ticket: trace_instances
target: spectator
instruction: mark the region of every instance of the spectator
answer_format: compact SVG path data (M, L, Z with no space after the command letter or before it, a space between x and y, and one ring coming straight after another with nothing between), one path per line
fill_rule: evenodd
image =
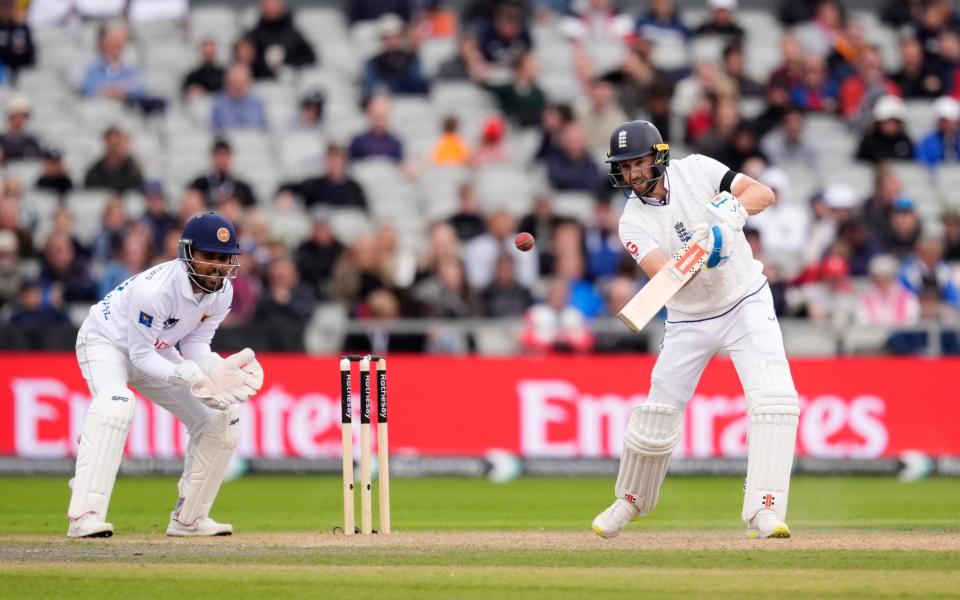
M735 84L739 97L759 97L764 95L764 87L745 73L744 64L743 50L740 45L733 44L726 46L723 50L723 72L725 76Z
M513 258L507 254L502 254L497 258L494 275L494 280L480 293L483 316L493 318L521 317L533 303L533 298L530 290L517 282L514 275L515 271Z
M835 39L833 47L827 58L828 71L834 80L841 82L856 72L856 67L861 61L864 55L872 50L867 40L863 25L858 21L847 21L843 29Z
M13 96L7 103L8 130L0 136L0 149L6 161L10 161L39 159L41 155L41 147L37 138L27 132L25 127L30 116L31 106L30 99L25 96Z
M868 122L871 111L885 96L899 97L902 93L899 89L884 73L880 53L875 47L869 47L862 54L855 73L845 78L840 85L838 98L840 115L855 126L862 126Z
M380 35L382 46L381 52L368 60L363 68L362 87L363 97L368 98L378 93L424 95L429 92L429 83L423 74L417 54L408 47L404 22L396 15L388 14L379 18L377 27Z
M940 291L935 284L925 284L921 290L919 296L919 313L921 322L934 323L940 325L941 329L937 330L939 354L952 355L960 353L960 341L954 328L956 323L956 313L942 301ZM904 355L927 354L933 351L929 337L932 332L928 329L899 331L890 336L886 344L889 351L897 355Z
M91 251L93 260L100 265L114 258L121 248L123 241L128 234L131 222L128 217L123 199L118 196L113 196L108 199L101 217L101 227L93 241Z
M939 44L939 54L936 58L939 73L950 96L960 101L960 34L950 31L945 31L940 35Z
M871 259L869 266L870 286L861 294L858 302L857 321L860 325L886 327L897 327L915 324L919 316L919 304L916 296L902 286L897 279L899 264L895 257L888 255L877 255Z
M116 126L110 126L104 133L103 137L105 149L104 155L89 168L85 176L84 184L87 189L108 189L118 193L140 189L143 183L143 177L138 163L130 154L130 139L127 133Z
M420 256L416 270L416 280L420 280L426 277L435 270L435 266L440 260L450 257L461 258L461 245L455 229L447 222L436 222L430 225L428 232L428 251Z
M586 352L592 348L594 342L592 333L583 314L568 304L569 294L568 282L559 277L549 282L545 300L530 307L525 314L523 331L521 335L521 342L524 349L529 352Z
M350 160L359 160L382 157L400 162L404 159L403 145L401 141L388 130L391 107L389 97L381 95L375 95L367 101L366 111L370 129L352 139L348 152Z
M5 197L0 193L0 231L8 231L12 232L17 240L18 246L18 255L22 258L29 258L33 256L34 251L33 242L33 238L30 232L22 222L21 205L19 200L15 198Z
M769 167L757 179L775 191L776 202L760 213L750 217L749 222L751 227L757 230L762 251L769 259L776 258L781 260L760 261L765 265L774 262L781 267L797 260L801 256L808 242L810 214L807 208L795 199L790 198L792 188L785 172L777 167Z
M375 241L371 235L363 234L354 238L347 252L342 255L334 266L331 281L331 295L332 299L342 302L351 308L352 314L358 314L358 310L362 311L362 307L357 304L376 290L389 288L390 276L378 251Z
M8 0L0 4L0 62L15 73L25 67L29 67L35 65L35 52L30 27L26 21L26 12L22 4L15 3Z
M594 79L587 84L587 98L577 106L578 120L582 123L588 137L588 145L591 150L598 149L608 148L610 132L629 119L616 102L615 89L609 81L604 79Z
M803 111L797 107L789 107L784 113L781 124L778 128L765 135L761 141L760 148L772 164L781 167L804 166L813 174L819 173L819 159L820 153L805 130L806 119Z
M591 318L597 317L603 312L604 300L591 281L587 279L584 256L579 248L575 251L558 251L556 261L556 276L565 280L569 286L569 305L575 308L586 317Z
M649 105L656 86L661 86L665 83L672 87L670 80L665 72L653 64L652 57L648 48L653 47L647 40L637 40L627 51L618 70L603 74L600 78L608 81L615 86L617 102L626 113L634 114L647 110L653 111ZM582 79L587 75L594 78L592 71L588 73L580 73Z
M837 98L839 90L835 82L829 78L826 63L823 57L814 54L810 54L803 58L803 70L800 82L791 88L791 99L794 104L809 112L833 112L837 107Z
M431 156L431 162L438 166L467 166L471 161L470 150L466 142L458 132L458 121L456 117L447 115L442 121L442 134L435 144Z
M442 81L447 80L461 81L470 79L471 70L483 70L483 58L477 45L476 37L471 34L463 34L458 38L456 55L440 63L435 78Z
M640 37L650 40L655 44L665 40L679 40L685 43L691 38L692 34L690 30L682 21L677 10L673 6L672 0L651 0L648 11L637 21L637 32Z
M849 275L849 266L846 260L838 255L827 255L820 266L819 277L817 281L807 283L801 288L805 303L807 316L812 320L829 324L836 330L840 330L849 325L855 313L857 304Z
M785 33L780 40L780 46L782 62L770 75L768 82L768 91L771 86L776 85L791 89L802 84L805 67L805 56L801 45L792 33Z
M866 199L862 208L862 214L869 230L883 240L889 235L890 215L895 200L902 195L903 189L901 181L889 167L882 165L876 169L874 179L874 189L870 197Z
M593 160L587 147L586 133L579 123L574 122L568 125L563 133L561 152L553 153L547 160L547 177L550 184L558 191L578 191L602 195L601 191L608 188L605 175L601 173L599 166Z
M928 64L922 47L915 37L903 36L900 41L901 69L890 79L901 91L905 98L932 98L944 94L945 86L941 74L935 66Z
M238 256L239 264L236 277L231 282L233 291L232 306L229 313L222 323L221 327L237 327L245 325L251 322L256 312L256 308L262 293L262 282L255 259L248 253L243 253Z
M316 297L320 300L326 300L329 296L328 286L336 263L344 252L344 247L335 237L330 221L330 216L328 212L322 209L313 209L312 214L312 226L311 237L303 242L297 249L294 256L298 272L303 283L311 287Z
M217 42L212 38L204 38L200 46L200 64L185 77L181 86L183 95L189 98L222 92L224 85L224 68L217 61Z
M360 21L373 21L386 14L394 14L398 16L405 22L409 22L413 14L413 0L349 0L347 4L347 15L351 25L355 24Z
M514 66L520 61L521 57L529 53L533 46L531 37L524 20L523 10L512 2L504 2L499 4L495 10L492 20L482 22L477 33L477 43L481 54L488 67L504 69Z
M546 104L546 96L537 83L538 67L535 56L529 52L519 56L513 64L513 79L507 83L494 83L489 70L481 70L473 74L475 80L494 95L502 112L515 124L520 127L529 127L539 124Z
M466 283L463 266L460 260L450 257L442 259L435 264L433 273L414 287L411 294L420 306L421 316L437 318L464 319L478 314L478 301L474 293Z
M905 116L905 107L903 101L897 96L883 96L875 105L873 111L874 122L861 139L856 155L856 159L872 163L876 163L886 160L912 160L914 156L914 147L913 143L904 131L903 120Z
M491 165L506 164L511 161L510 150L506 143L505 138L506 125L501 117L495 115L488 117L483 126L479 142L472 155L471 164L477 167L481 167Z
M154 179L144 182L143 191L145 199L145 211L142 217L142 222L149 231L154 254L162 253L162 245L168 233L179 229L178 221L168 210L167 200L162 182Z
M285 256L273 259L269 265L266 279L267 285L257 305L255 319L261 324L304 326L312 315L315 300L310 288L300 283L298 274L293 262Z
M497 257L504 252L510 253L515 259L515 275L518 282L529 287L535 283L538 275L537 268L538 264L537 249L522 253L514 248L513 237L516 232L515 221L507 211L499 210L490 215L486 233L475 237L466 244L464 250L464 263L468 284L474 289L484 289L493 281Z
M482 215L474 186L469 182L462 182L458 188L459 211L447 220L456 232L458 239L462 242L466 242L486 232L486 223Z
M318 129L322 127L322 123L324 112L324 108L326 100L324 94L319 90L313 90L306 93L301 99L299 108L299 112L294 125L296 129Z
M84 265L75 254L72 239L63 233L54 233L48 238L44 247L43 259L39 281L43 292L43 305L56 308L61 307L63 302L86 302L91 303L97 300L96 284L91 278Z
M45 148L41 154L42 161L40 174L35 184L36 188L42 190L49 190L58 194L61 198L73 189L73 183L66 168L61 151L55 148Z
M889 219L889 224L884 230L886 235L883 241L887 249L892 252L900 259L905 259L911 254L919 239L922 231L920 220L914 209L914 203L909 197L901 196L894 201Z
M853 216L859 204L856 192L849 184L838 182L829 184L819 198L814 198L813 205L814 220L811 224L809 235L804 250L804 264L808 267L818 268L826 252L835 239L840 225Z
M70 325L69 318L63 310L58 306L51 305L44 302L44 291L40 282L32 279L26 279L20 284L17 296L17 301L7 323L12 326L28 326L61 324Z
M364 331L347 335L343 343L343 351L353 353L368 353L385 354L398 352L419 353L425 351L426 341L423 333L392 333L389 327L369 327ZM372 291L365 299L360 313L366 318L388 323L397 320L401 315L400 301L395 293L383 288Z
M74 217L70 211L66 208L61 206L54 213L52 219L52 228L49 235L60 233L66 236L70 239L76 258L84 263L88 263L91 257L91 249L79 241L74 232Z
M942 222L944 229L944 259L949 262L960 262L960 215L955 208L945 211L942 217Z
M232 50L232 63L247 66L254 80L275 80L277 77L276 73L257 55L257 50L253 41L247 37L241 37L234 44Z
M205 197L208 205L216 207L229 198L235 198L246 208L252 207L257 202L252 189L246 182L235 177L231 170L232 156L232 148L227 141L220 139L215 141L211 151L211 169L206 173L199 176L187 187L197 191Z
M950 163L955 165L960 158L960 127L960 102L948 96L944 96L937 99L933 105L934 113L937 119L937 129L922 138L916 148L916 159L934 171L942 163Z
M943 259L944 248L942 239L931 234L923 234L918 241L913 255L904 261L899 277L899 283L918 296L925 285L935 285L940 291L942 300L955 309L960 307L960 290L953 279L952 270Z
M736 23L735 14L737 7L737 0L708 0L707 4L710 9L709 19L694 29L694 35L701 36L716 35L725 37L728 43L740 44L744 36L744 30Z
M715 104L711 121L711 126L696 142L695 148L697 152L711 157L716 156L717 160L726 159L741 120L738 104L735 99L722 99Z
M119 252L106 264L103 272L98 282L98 295L100 299L131 276L144 271L147 267L151 252L149 247L150 241L146 235L138 232L132 232L123 239Z
M531 233L535 237L539 258L539 275L544 276L554 272L554 235L557 228L564 220L554 213L550 196L546 194L539 194L534 198L533 211L522 218L519 224L518 230Z
M316 177L309 178L298 183L284 185L281 190L290 192L297 196L308 209L315 207L326 206L337 208L352 208L368 211L368 206L364 190L348 173L348 156L343 147L336 145L330 145L327 149L324 159L324 175Z
M619 235L619 213L615 212L611 202L607 198L594 202L594 216L593 223L585 228L584 239L586 254L586 264L588 276L591 281L615 275L618 271L624 255Z
M135 101L143 98L145 91L139 69L133 65L125 64L123 55L128 41L127 26L120 24L102 25L98 37L98 45L99 57L86 69L81 89L82 95L89 98L96 97L105 97L120 101Z
M218 132L228 129L235 129L248 128L268 130L268 123L264 104L261 99L250 92L251 82L251 74L249 68L241 64L234 64L226 72L225 90L216 96L214 100L211 120L213 131Z
M558 25L560 32L566 37L571 40L588 42L593 41L605 42L611 40L629 41L633 33L634 24L630 16L619 11L612 0L590 0L586 2L574 3L569 15L562 17Z
M293 16L286 8L284 0L260 0L260 17L257 24L245 37L252 41L256 49L257 62L264 64L275 73L284 65L296 68L316 64L316 55L311 45L294 25Z
M0 230L0 310L16 298L21 283L25 277L24 268L24 263L19 260L18 251L18 241L15 234L8 230Z
M846 254L851 275L855 277L867 276L869 264L873 257L881 253L882 249L876 238L867 228L865 221L858 217L853 217L839 225L837 242L843 245Z
M574 121L574 114L572 108L565 104L552 104L545 107L541 115L540 129L542 134L541 143L534 158L539 161L545 161L551 153L560 151L562 147L562 134L568 124Z
M805 52L820 58L825 59L832 49L837 38L842 34L843 20L843 15L837 0L816 0L810 22L800 26L797 31L797 37Z

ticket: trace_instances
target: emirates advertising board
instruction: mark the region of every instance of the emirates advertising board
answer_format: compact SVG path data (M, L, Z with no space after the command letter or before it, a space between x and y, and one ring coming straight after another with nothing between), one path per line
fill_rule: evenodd
M533 358L436 357L408 355L388 357L388 398L392 454L430 457L481 456L498 449L526 458L611 458L619 455L623 432L632 406L646 401L654 356L548 356ZM797 455L814 458L867 459L893 457L912 449L934 456L960 456L960 400L952 382L960 371L960 361L880 358L794 359L790 364L802 400ZM259 395L243 405L240 455L250 459L333 458L340 454L339 357L261 356L267 379ZM72 354L0 354L0 456L61 459L75 456L77 439L90 396ZM710 364L686 410L683 441L674 456L692 458L743 458L746 454L747 421L742 389L731 362L719 359ZM125 452L130 458L167 459L183 456L186 433L173 416L140 397Z

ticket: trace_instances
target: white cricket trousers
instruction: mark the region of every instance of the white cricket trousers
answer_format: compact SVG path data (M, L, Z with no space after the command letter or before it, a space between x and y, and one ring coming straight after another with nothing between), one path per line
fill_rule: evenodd
M191 438L196 440L216 412L191 394L188 388L174 385L149 376L133 366L126 352L96 334L87 331L82 326L77 338L76 353L81 372L93 397L100 390L118 386L135 388L139 393L176 416L186 427Z
M704 318L673 313L668 315L660 353L652 372L648 402L669 405L683 410L693 395L700 378L710 359L719 351L724 350L730 354L742 385L749 380L752 367L775 358L786 360L781 331L776 317L769 285L765 281L760 288L746 296L724 313Z

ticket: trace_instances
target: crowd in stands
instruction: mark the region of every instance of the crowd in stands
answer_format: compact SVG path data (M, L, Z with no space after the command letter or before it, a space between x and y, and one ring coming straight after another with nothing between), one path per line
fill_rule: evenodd
M251 325L303 328L318 305L337 303L355 320L505 318L523 322L517 343L528 352L637 349L631 336L593 332L590 323L613 315L645 281L617 238L617 223L625 198L609 185L604 158L610 132L626 119L644 118L658 126L676 159L695 152L709 155L773 187L778 204L748 221L747 235L773 289L778 316L809 319L839 330L850 325L903 328L931 320L947 327L939 346L945 352L960 352L953 327L960 301L960 14L948 0L885 0L875 14L848 11L841 0L781 0L775 30L765 32L732 0L708 0L706 11L679 11L670 0L655 0L620 10L615 0L467 0L455 9L441 0L345 0L339 13L321 8L323 18L347 32L340 43L360 67L353 73L338 71L345 59L281 0L259 0L255 15L231 40L195 32L188 0L106 1L1 0L0 5L0 76L8 123L0 135L0 322L12 325L77 325L87 307L135 272L177 256L178 232L185 220L202 210L216 210L237 224L244 252L227 329ZM116 105L127 120L108 122L82 145L68 146L34 114L40 88L21 85L42 71L69 83L79 106ZM197 49L192 62L175 65L175 86L156 86L144 64L152 60L137 36L156 19ZM469 352L474 340L441 327L422 334L348 335L348 350ZM236 162L257 135L272 139L281 155L290 140L311 136L323 149L308 169L267 174L256 159ZM163 124L190 114L205 143L203 161L177 162L177 139L168 143L164 160L177 169L157 168L145 136L192 136ZM44 62L49 30L68 36L90 30L88 56L65 66ZM466 87L490 107L486 111L438 110L437 94ZM80 231L76 194L102 189L95 232ZM897 353L923 352L930 342L923 331L891 335L885 347ZM534 234L537 248L524 254L512 248L518 230ZM515 197L493 198L511 176L527 181ZM450 197L431 207L434 185L443 180ZM364 227L342 228L347 215L360 215ZM409 199L412 188L420 202L394 209L390 202ZM38 208L40 197L58 199L46 214Z

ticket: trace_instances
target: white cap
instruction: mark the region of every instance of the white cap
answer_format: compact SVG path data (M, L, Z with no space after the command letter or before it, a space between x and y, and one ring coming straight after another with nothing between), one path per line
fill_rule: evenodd
M948 96L941 96L934 103L934 112L938 119L946 119L954 121L960 120L960 102L953 98Z
M737 0L708 0L708 4L710 8L719 9L725 9L733 11L737 8Z
M858 203L856 192L853 187L845 183L831 183L825 190L823 195L825 204L829 207L835 209L851 209L856 207Z
M397 36L402 34L405 26L403 20L397 15L393 13L386 13L377 18L377 30L382 37L393 36Z
M9 115L24 113L30 113L32 108L32 104L29 98L24 95L15 95L8 100L6 108L8 116Z
M3 252L11 254L17 252L18 243L15 234L9 230L0 230L0 252Z
M896 119L903 120L906 112L906 108L902 99L896 96L889 95L879 98L873 108L874 121L881 121L891 119Z
M879 254L870 259L868 269L870 275L880 277L895 277L899 269L899 262L894 256L886 254Z

